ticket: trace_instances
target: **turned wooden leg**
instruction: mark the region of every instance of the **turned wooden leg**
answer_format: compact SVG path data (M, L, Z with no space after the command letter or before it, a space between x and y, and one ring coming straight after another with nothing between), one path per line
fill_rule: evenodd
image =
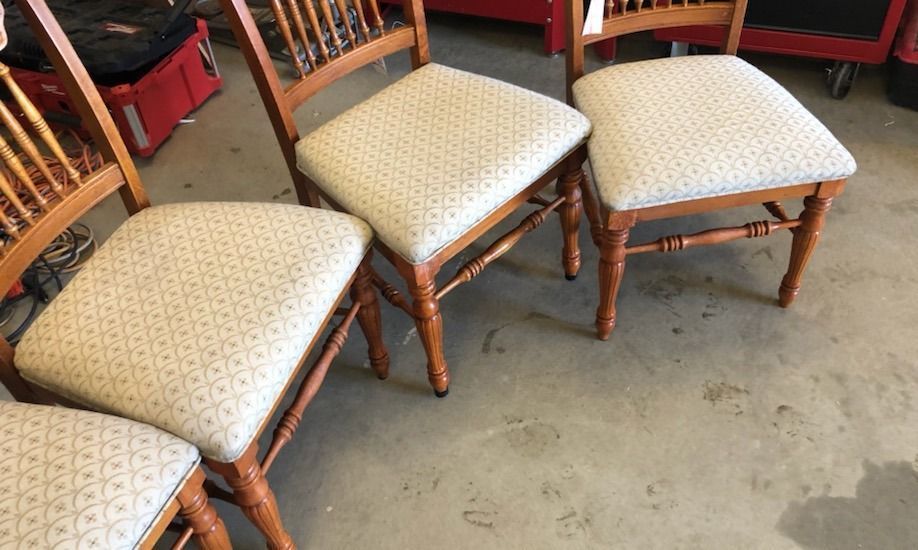
M448 367L443 352L443 335L442 320L439 310L439 301L435 296L436 286L432 276L420 274L416 274L414 281L408 281L409 290L414 300L412 306L415 321L419 336L422 341L428 360L428 377L437 397L444 397L448 394L449 378Z
M584 173L579 169L567 174L558 181L557 192L565 197L565 201L560 207L559 212L563 234L563 242L562 259L566 280L575 280L581 266L581 254L579 244L579 229L582 210L582 206L580 186Z
M603 233L603 239L600 251L599 273L600 301L596 316L596 323L597 335L600 340L607 340L616 324L616 301L625 269L626 245L629 237L630 229L633 225L633 219L619 219L613 213L611 222Z
M788 270L783 279L779 291L779 303L781 307L788 307L794 300L799 293L803 274L818 242L825 220L825 216L832 204L832 198L822 198L815 196L809 196L804 199L804 210L800 217L802 223L794 232L792 248Z
M381 316L379 303L375 289L372 284L372 272L370 266L372 251L370 251L359 267L353 284L351 288L351 297L353 301L362 304L357 314L357 320L368 343L370 364L379 379L383 380L387 378L389 373L389 355L382 338Z
M581 179L580 186L582 197L583 209L586 214L589 223L591 238L595 246L600 247L602 242L602 237L603 229L600 217L599 205L595 195L593 185L587 173L584 171Z
M220 463L207 460L208 466L223 477L232 490L234 499L244 514L266 538L269 550L295 549L295 545L281 521L275 496L262 472L257 459L257 445L252 444L240 458L231 463Z
M206 492L203 487L206 476L201 468L197 468L176 497L181 507L179 513L187 525L191 527L196 545L203 550L228 550L232 548L225 526L213 506L209 503Z

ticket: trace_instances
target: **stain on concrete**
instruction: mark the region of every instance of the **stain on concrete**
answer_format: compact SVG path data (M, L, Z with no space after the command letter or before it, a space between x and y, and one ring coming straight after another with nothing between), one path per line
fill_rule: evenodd
M831 497L826 494L789 503L776 525L778 531L807 550L894 550L918 548L918 460L917 456L915 462L899 461L877 464L867 461L863 462L864 475L857 485L854 497Z
M498 333L512 324L513 323L506 323L498 327L490 330L486 334L482 342L481 351L482 354L488 354L491 352L493 340Z
M807 416L790 405L782 404L777 407L775 411L776 417L772 424L778 434L791 439L800 438L815 443L817 438L821 434L818 429L818 425L808 420Z
M553 426L536 420L515 422L503 435L511 448L524 456L534 458L542 456L549 447L556 445L561 436L558 430Z
M560 500L563 494L548 481L544 481L540 487L540 493L547 499L551 501Z
M567 464L562 467L560 474L561 478L567 480L573 479L575 477L576 473L574 466L571 464Z
M749 394L748 390L742 387L724 382L714 382L707 380L703 385L703 398L708 401L714 406L721 403L729 403Z
M774 262L774 257L772 249L770 245L767 245L759 249L751 255L754 258L761 255L765 255L770 261Z
M677 317L682 317L674 305L675 299L682 295L687 285L686 281L674 275L671 275L666 277L642 284L638 288L640 294L649 296L667 308L671 314Z
M183 185L184 190L185 189L189 189L193 187L194 186L190 183L187 183Z
M562 515L556 518L556 533L559 538L565 540L571 540L581 538L587 535L587 530L592 520L590 516L580 516L574 508L568 508Z
M462 514L464 520L473 526L491 529L494 529L494 518L498 514L495 512L487 512L475 510L465 510Z
M702 314L702 318L706 320L717 316L726 310L726 308L720 304L719 298L713 293L708 293L707 304L706 302L705 310Z
M229 150L231 153L236 154L240 153L243 150L239 147L233 146L235 147L230 147Z

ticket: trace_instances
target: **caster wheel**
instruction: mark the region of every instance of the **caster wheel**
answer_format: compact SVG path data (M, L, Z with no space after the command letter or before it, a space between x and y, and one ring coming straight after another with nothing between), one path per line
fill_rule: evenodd
M830 95L834 98L840 100L845 98L851 90L855 79L859 71L860 64L851 62L836 62L832 69L828 71L826 80Z

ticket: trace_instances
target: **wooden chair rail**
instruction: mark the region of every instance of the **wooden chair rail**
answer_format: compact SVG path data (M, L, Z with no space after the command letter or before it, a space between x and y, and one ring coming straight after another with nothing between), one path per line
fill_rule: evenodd
M634 4L638 7L629 11L625 7L604 18L602 33L584 37L584 46L614 37L654 29L693 25L729 25L733 14L733 2L706 2L700 0L698 4L689 4L685 2L674 3L650 2L650 8L641 8L644 2L639 1ZM626 6L621 1L618 6Z
M752 222L736 227L717 228L688 235L677 234L663 237L653 242L630 246L626 247L626 254L630 255L649 252L670 252L695 247L722 243L745 238L754 238L766 236L782 229L792 229L798 227L803 223L798 219L774 222L770 221L762 221Z
M554 211L565 202L565 197L561 195L541 209L527 215L518 226L495 241L481 254L461 267L453 278L441 287L435 294L435 298L439 300L451 291L460 285L469 282L480 274L485 267L502 256L520 241L523 236L542 225L550 213Z
M397 290L394 286L383 279L379 274L374 271L372 278L372 283L380 292L387 302L405 312L410 316L413 316L413 311L410 304L401 292Z
M790 219L785 210L781 202L775 201L770 201L763 203L763 205L769 213L779 220L786 221Z
M360 302L355 302L349 309L342 321L333 329L326 340L321 353L299 387L293 402L283 414L274 431L273 439L261 463L262 472L267 473L279 452L293 437L302 419L303 413L318 391L332 362L338 355L342 349L348 337L348 332L361 307Z
M541 195L537 194L529 198L526 202L544 207L549 205L552 201L541 196ZM557 212L557 210L554 211Z

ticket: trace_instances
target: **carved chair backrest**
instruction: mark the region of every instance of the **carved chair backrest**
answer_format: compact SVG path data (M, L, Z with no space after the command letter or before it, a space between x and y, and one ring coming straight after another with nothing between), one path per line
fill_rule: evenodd
M283 85L245 0L220 0L225 15L244 54L270 118L295 185L300 203L319 207L317 191L297 169L294 146L300 138L293 117L293 112L319 91L344 76L383 57L405 49L409 49L414 70L430 62L422 0L402 0L406 25L390 30L385 30L377 0L269 0L278 29L295 66L296 77L292 83ZM337 31L336 26L343 26L343 39Z
M747 0L590 0L590 2L603 2L602 29L599 33L583 36L584 20L584 0L565 0L567 20L567 82L568 100L571 101L571 88L574 82L584 74L584 47L592 43L641 31L693 25L715 25L727 27L721 49L722 53L736 55L747 6Z
M117 189L130 215L148 206L148 200L127 150L107 109L81 62L44 0L17 0L16 4L25 17L75 105L84 125L89 131L102 158L102 166L89 173L88 163L70 159L39 111L16 83L9 67L0 63L0 80L10 93L12 108L0 101L0 158L3 164L0 174L0 293L5 294L48 244L94 205ZM0 337L0 366L13 354L7 342Z

